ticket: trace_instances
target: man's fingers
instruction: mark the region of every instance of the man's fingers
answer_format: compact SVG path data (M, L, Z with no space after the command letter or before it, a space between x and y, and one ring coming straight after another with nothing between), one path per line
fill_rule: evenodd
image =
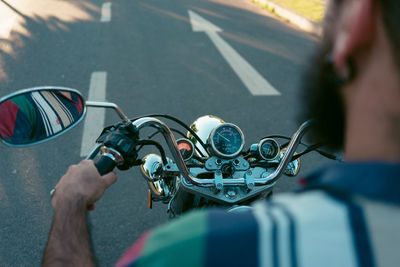
M107 188L113 184L117 181L117 174L115 172L111 172L107 174L102 176L102 179L105 181Z

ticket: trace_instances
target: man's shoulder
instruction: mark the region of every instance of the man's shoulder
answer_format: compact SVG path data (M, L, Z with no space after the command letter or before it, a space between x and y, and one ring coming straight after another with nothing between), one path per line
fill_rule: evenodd
M135 264L127 266L212 266L218 265L255 266L262 264L273 266L277 264L288 265L300 262L303 266L326 266L327 260L330 262L329 266L355 266L360 258L365 257L366 262L370 260L371 248L374 242L379 242L376 237L383 236L389 237L400 226L388 219L388 215L398 223L400 219L400 207L356 197L349 199L342 199L322 190L311 190L300 193L286 193L278 195L270 200L261 200L255 203L251 211L232 213L222 209L215 209L195 211L174 220L145 234L133 247L138 246L128 261ZM400 240L392 237L391 246ZM390 253L390 257L398 253ZM372 237L371 242L365 242Z
M298 194L286 193L271 201L263 200L254 205L253 210L238 212L228 212L224 209L210 209L194 211L157 228L143 235L141 239L131 248L130 257L129 262L134 262L136 266L167 266L171 265L186 266L189 262L191 266L205 266L221 264L223 265L230 264L236 265L257 266L259 262L259 247L261 239L273 239L278 230L278 224L281 231L290 231L296 213L293 209L300 210L301 205L308 205L323 198L325 193L310 193ZM290 239L283 241L287 244ZM291 206L294 202L298 205Z
M257 265L257 246L258 242L257 225L253 212L230 213L223 209L206 209L191 212L166 224L156 228L146 233L126 252L116 266L206 266L222 264L223 265L230 264L237 265L242 263L248 266L253 266Z
M276 197L271 203L258 203L255 207L255 213L265 214L267 209L275 221L278 231L288 231L294 236L291 242L296 243L297 258L303 266L326 266L329 259L329 266L343 266L368 265L367 263L375 263L382 266L391 266L400 259L397 249L400 239L400 235L395 234L400 230L400 205L390 201L383 201L379 198L370 197L362 194L336 194L321 190L312 190L297 194L286 194ZM283 226L289 217L289 228Z

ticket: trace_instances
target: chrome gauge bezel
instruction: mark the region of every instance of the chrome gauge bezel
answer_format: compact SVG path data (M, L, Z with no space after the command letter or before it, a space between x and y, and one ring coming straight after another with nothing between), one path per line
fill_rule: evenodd
M238 156L242 151L244 147L245 142L244 137L244 135L240 128L236 125L231 123L223 123L214 128L211 133L208 139L208 144L209 144L212 151L210 152L214 155L218 157L225 158L234 158ZM235 129L240 135L241 141L241 145L239 149L235 153L229 154L225 154L219 151L216 147L213 140L217 130L222 127L231 127Z
M265 160L269 161L277 159L280 154L280 148L279 144L275 139L269 138L265 138L261 140L260 141L258 144L258 152L261 158ZM262 145L267 141L272 141L276 144L277 150L277 152L274 158L268 158L264 157L261 151Z
M188 159L183 158L183 155L182 157L184 161L188 161L188 160L192 159L192 158L194 155L195 147L192 141L186 138L180 138L176 140L176 143L178 147L178 142L181 141L186 141L191 147L192 152L190 156L191 157L186 158Z

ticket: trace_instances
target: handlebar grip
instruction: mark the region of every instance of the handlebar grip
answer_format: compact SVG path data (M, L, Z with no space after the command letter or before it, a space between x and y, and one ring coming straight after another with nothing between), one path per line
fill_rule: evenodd
M95 164L96 167L98 171L101 175L104 175L110 172L115 168L116 164L116 163L112 157L112 156L107 155L103 155Z

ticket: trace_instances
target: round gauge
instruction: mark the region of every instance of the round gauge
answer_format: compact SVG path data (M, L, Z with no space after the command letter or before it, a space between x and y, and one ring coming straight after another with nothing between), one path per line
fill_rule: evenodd
M278 155L280 151L280 148L278 143L273 139L269 138L265 138L260 141L258 145L258 150L259 154L263 159L267 160L271 160L275 159Z
M225 158L231 158L235 157L240 154L243 148L244 144L244 136L242 132L239 127L233 124L229 123L224 123L214 128L208 140L212 154Z
M192 142L189 139L183 138L176 140L178 148L183 159L186 161L192 158L192 157L194 153L194 146Z

